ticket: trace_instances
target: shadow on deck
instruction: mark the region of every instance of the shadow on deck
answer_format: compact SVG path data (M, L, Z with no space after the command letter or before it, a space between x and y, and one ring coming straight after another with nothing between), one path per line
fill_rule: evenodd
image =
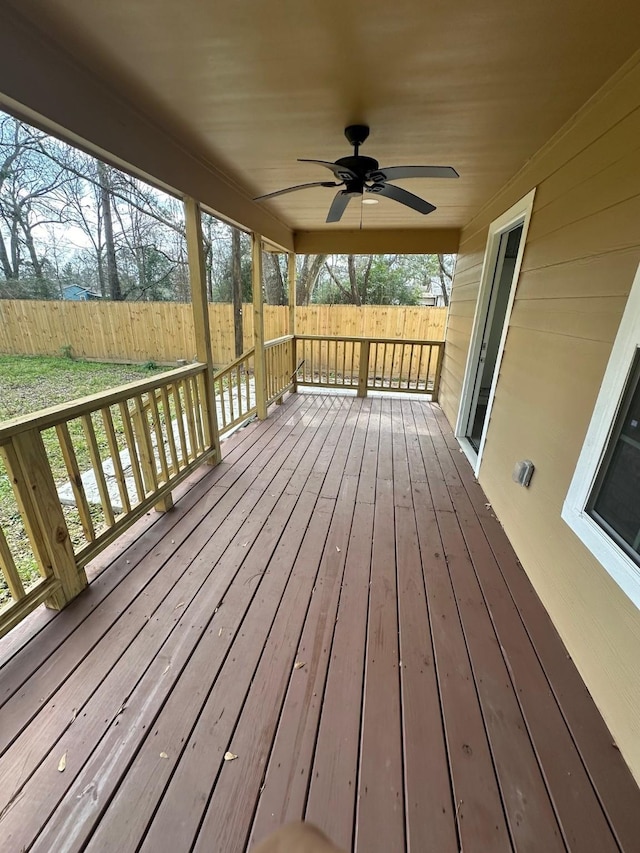
M170 514L147 516L90 565L91 587L56 617L41 609L0 643L0 838L6 851L241 851L285 821L306 816L345 848L367 853L477 851L633 851L640 837L640 795L599 714L503 534L437 406L405 399L367 399L297 394L263 423L255 422L225 442L225 462L191 477Z

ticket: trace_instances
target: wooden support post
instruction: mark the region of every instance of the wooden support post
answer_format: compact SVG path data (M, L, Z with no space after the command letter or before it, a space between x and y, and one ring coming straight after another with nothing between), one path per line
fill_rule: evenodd
M288 253L288 284L289 306L289 334L293 336L291 343L291 357L289 374L292 382L291 393L297 392L297 353L296 330L296 289L297 285L296 276L296 257L295 253Z
M431 398L432 402L436 402L438 401L442 367L444 358L444 342L438 345L438 354L436 366L436 370Z
M206 448L215 448L215 456L210 458L209 464L216 465L221 461L221 453L213 379L214 375L207 295L200 206L193 198L185 197L184 202L191 296L196 344L196 358L207 366L201 382L201 399L205 409L202 420L204 425Z
M369 340L361 340L360 344L359 363L358 388L357 395L359 397L367 397L367 390L369 367L369 358L370 344Z
M64 607L87 586L87 579L84 569L78 568L47 455L39 430L34 428L15 435L11 444L3 448L3 456L31 545L42 575L59 579L61 586L45 603L48 607L58 610Z
M264 343L263 303L262 286L262 237L258 234L252 232L252 275L254 326L254 373L257 414L259 419L264 420L267 416L266 365Z

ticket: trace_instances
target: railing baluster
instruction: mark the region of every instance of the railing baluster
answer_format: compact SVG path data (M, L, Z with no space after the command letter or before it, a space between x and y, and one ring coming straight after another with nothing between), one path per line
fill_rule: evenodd
M95 531L88 504L81 475L72 441L69 432L67 422L56 425L56 431L59 443L75 499L84 535L88 543L95 540Z
M134 430L145 486L145 493L157 490L158 485L155 461L149 430L147 414L147 409L142 400L142 396L138 395L134 398L135 404L133 419Z
M428 347L428 354L426 367L425 378L425 390L429 390L429 383L432 372L432 362L433 352L434 352L432 347ZM433 387L433 384L430 386Z
M245 369L245 379L246 401L246 412L248 413L252 407L251 404L251 389L249 371L249 363L248 360Z
M162 476L165 483L169 481L169 469L161 421L155 393L150 392L149 397L156 439L156 445Z
M193 411L196 429L197 445L197 451L200 452L205 449L205 443L203 425L204 410L202 402L201 391L201 387L196 377L191 377L186 380L192 391Z
M172 387L172 395L174 399L180 444L181 452L181 467L185 467L189 460L189 449L187 441L184 423L185 417L179 383L175 383Z
M188 382L185 381L182 385L182 389L184 394L185 404L185 412L187 420L187 427L189 436L190 452L189 457L194 458L197 451L197 440L193 407L193 401L190 387Z
M0 570L5 579L12 597L15 601L19 601L25 597L25 592L22 581L18 572L11 552L7 543L2 529L0 527Z
M315 377L313 367L313 350L315 341L310 341L311 346L309 356L309 372L311 375L311 379L309 380L313 386L315 381Z
M393 375L395 367L397 345L394 343L392 347L391 360L390 379L389 388L395 387L393 385Z
M234 411L233 388L233 384L232 377L230 374L227 378L227 386L230 416L230 420L233 421L234 419Z
M131 507L126 482L122 465L113 422L110 409L106 407L101 410L101 415L105 431L110 452L122 505L123 512L127 513L131 511Z
M425 347L421 345L419 354L416 381L416 387L419 388L421 380L422 372L422 364L425 351ZM424 388L425 392L427 389L427 381L425 378ZM430 353L430 347L429 350Z
M115 519L101 458L91 414L91 412L81 417L81 421L86 440L94 472L102 507L108 526L113 526Z
M122 401L119 406L123 423L123 427L130 460L139 504L146 498L146 492L141 470L141 466L134 433L131 415L127 401Z
M167 388L165 385L160 390L165 418L167 437L172 464L172 474L178 473L180 466L177 452L173 427L173 420Z
M351 356L350 379L350 385L353 386L354 384L355 360L355 356L356 342L351 340Z
M216 404L220 403L220 413L222 421L220 428L221 433L224 430L227 424L227 405L223 377L218 377L214 379L214 397L216 401Z
M240 367L241 366L237 365L234 372L235 374L234 379L237 396L236 402L238 407L238 416L241 417L246 408L243 406L242 393L242 387L241 378Z
M411 388L411 383L413 367L414 355L414 345L412 344L410 349L409 364L409 369L407 379L407 389L410 390Z

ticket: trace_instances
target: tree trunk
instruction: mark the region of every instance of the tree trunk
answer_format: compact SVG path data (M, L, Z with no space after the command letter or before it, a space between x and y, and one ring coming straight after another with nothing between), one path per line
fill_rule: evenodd
M305 255L303 261L302 266L297 276L296 297L296 305L301 306L308 306L311 302L313 291L316 285L320 271L326 260L327 254L320 254L318 255Z
M444 305L445 307L449 307L449 296L448 285L450 286L451 279L447 272L444 262L444 256L438 253L438 270Z
M274 252L266 252L269 263L269 272L266 277L267 292L268 296L267 303L274 305L283 305L287 304L284 280L278 257Z
M357 273L355 255L350 254L347 258L348 269L350 289L350 301L357 306L362 306L362 300L359 293L357 285Z
M123 297L117 268L113 230L113 222L108 170L106 165L98 160L97 167L100 189L100 195L104 222L107 271L107 279L110 298L115 301L121 301Z
M232 290L234 325L235 355L238 357L242 354L244 346L243 341L242 298L241 255L241 244L240 231L236 228L232 228Z
M2 268L6 281L14 280L16 278L8 256L4 239L0 233L0 265Z
M31 230L25 223L21 223L26 243L36 279L40 282L44 282L44 277L43 262L38 257Z

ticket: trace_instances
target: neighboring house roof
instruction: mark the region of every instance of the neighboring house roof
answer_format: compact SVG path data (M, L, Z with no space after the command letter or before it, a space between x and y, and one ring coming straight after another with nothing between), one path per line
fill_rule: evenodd
M86 294L87 298L96 299L101 299L102 295L99 293L91 290L82 286L75 284L71 284L63 287L63 294L66 299L67 292L72 292L77 294L82 293Z

